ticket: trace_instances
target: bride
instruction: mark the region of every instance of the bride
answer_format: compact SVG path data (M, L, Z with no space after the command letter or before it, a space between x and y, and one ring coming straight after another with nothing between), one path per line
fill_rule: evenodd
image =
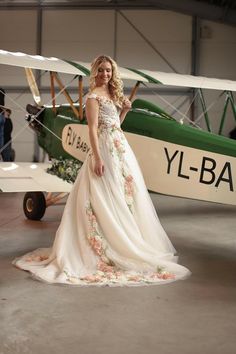
M131 102L123 95L123 85L119 75L116 63L109 56L100 56L92 62L90 81L90 92L87 96L86 105L86 115L88 123L91 151L88 155L78 175L68 199L52 248L47 249L43 248L36 250L14 260L13 264L17 267L29 271L34 278L50 283L61 283L86 286L91 285L127 286L132 285L161 284L185 278L190 274L188 269L178 264L174 248L161 225L147 190L137 161L121 129L120 125L131 107Z

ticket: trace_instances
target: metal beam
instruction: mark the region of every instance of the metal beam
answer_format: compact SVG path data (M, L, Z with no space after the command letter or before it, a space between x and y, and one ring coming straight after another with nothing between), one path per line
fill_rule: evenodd
M236 26L236 11L232 9L226 12L224 7L218 6L201 1L191 0L183 0L179 1L173 0L158 0L154 3L161 8L167 10L179 12L205 19L218 22L222 22L226 23L230 25Z
M118 14L116 9L114 12L114 55L113 53L114 60L118 61L117 60L117 45L118 29Z
M186 14L192 16L196 16L200 18L218 22L225 23L229 25L236 26L236 10L223 6L218 6L204 1L190 0L160 0L146 1L142 0L130 1L118 1L120 0L112 1L113 0L108 1L100 0L74 1L66 1L36 2L29 2L19 1L15 2L9 1L0 2L0 9L9 10L30 10L38 8L49 10L66 10L70 9L103 10L125 10L140 9L144 10L157 9L168 10Z
M200 21L198 17L194 16L193 15L192 22L192 41L191 46L191 75L199 75L199 71L200 55Z
M159 55L166 64L176 73L178 73L178 71L176 69L165 57L152 43L137 27L133 24L123 12L119 11L118 12L129 24L141 37L154 51L155 53Z
M192 37L191 58L191 75L193 75L197 76L199 73L200 53L200 23L199 19L195 16L193 16L192 21ZM197 91L196 89L192 89L192 96L190 105L191 109L191 120L194 121L198 105L197 102Z

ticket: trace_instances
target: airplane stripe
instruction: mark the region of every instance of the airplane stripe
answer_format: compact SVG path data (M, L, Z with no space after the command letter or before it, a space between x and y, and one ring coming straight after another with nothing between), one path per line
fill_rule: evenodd
M162 84L163 84L162 82L153 77L149 75L148 74L136 69L130 68L126 68L129 70L134 72L135 73L148 80L149 83Z
M68 60L64 59L62 60L69 64L75 67L80 70L87 76L89 76L90 75L90 71L88 69L77 62L75 62Z

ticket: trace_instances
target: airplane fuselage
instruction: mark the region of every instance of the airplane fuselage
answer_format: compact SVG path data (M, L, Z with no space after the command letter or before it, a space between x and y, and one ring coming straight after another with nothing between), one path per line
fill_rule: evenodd
M236 141L191 127L186 125L182 125L174 120L159 113L136 108L129 112L122 126L128 141L135 153L141 167L148 189L154 192L171 195L209 201L236 205ZM62 142L43 128L39 136L39 144L54 158L75 158L83 162L90 148L88 134L88 129L85 118L82 122L75 118L68 107L60 107L56 117L50 108L46 108L44 114L44 124L62 139Z

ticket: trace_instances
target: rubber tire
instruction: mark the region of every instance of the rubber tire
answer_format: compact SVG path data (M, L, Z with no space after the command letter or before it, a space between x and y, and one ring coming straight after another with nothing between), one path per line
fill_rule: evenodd
M27 218L31 220L39 220L44 216L46 208L46 202L45 197L43 192L27 192L24 197L23 203L23 207L24 213Z

